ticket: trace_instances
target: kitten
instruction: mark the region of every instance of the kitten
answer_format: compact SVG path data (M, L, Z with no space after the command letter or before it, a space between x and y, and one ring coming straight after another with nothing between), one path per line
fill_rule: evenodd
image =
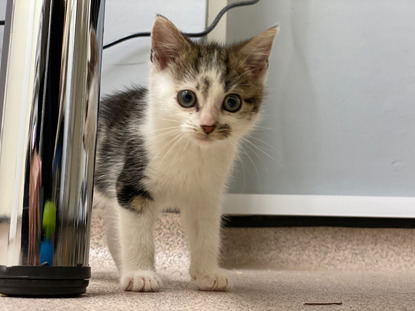
M224 189L241 138L252 129L256 121L263 96L268 61L277 27L270 28L252 39L226 47L214 43L200 44L190 41L166 18L157 16L153 27L151 41L151 65L149 89L137 88L118 93L103 99L100 104L94 197L95 205L105 206L107 218L107 237L109 248L121 275L120 281L122 289L134 291L158 291L163 283L155 271L152 228L161 209L173 207L180 209L182 222L189 241L191 256L190 275L200 290L226 290L231 287L226 271L218 267L218 258L220 242L221 206Z

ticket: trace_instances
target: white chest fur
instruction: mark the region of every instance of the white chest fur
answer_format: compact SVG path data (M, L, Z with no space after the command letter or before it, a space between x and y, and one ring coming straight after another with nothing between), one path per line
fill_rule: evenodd
M177 143L171 142L171 140L163 141L164 140L152 141L150 138L147 142L148 157L149 161L146 171L147 180L146 184L151 192L155 195L155 199L164 205L177 204L188 201L195 202L199 200L205 200L211 197L213 201L217 200L222 194L230 171L235 154L236 147L230 146L229 141L226 145L222 142L216 142L209 146L200 146L200 145L185 139Z

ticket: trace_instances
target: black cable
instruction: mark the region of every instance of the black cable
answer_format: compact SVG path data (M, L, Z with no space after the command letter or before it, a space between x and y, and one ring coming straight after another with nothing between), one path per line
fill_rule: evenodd
M4 26L5 25L5 21L4 20L0 20L0 26Z
M143 37L149 37L151 34L151 32L139 32L141 33L136 33L123 37L112 42L103 46L103 49L106 49L111 47L120 43L134 38Z
M212 23L204 31L197 33L182 33L186 36L192 38L201 37L205 36L211 32L215 28L222 17L227 11L233 8L241 6L246 6L255 4L259 2L259 0L253 0L251 1L242 1L230 4L224 7L217 15ZM113 46L125 41L135 38L142 37L147 37L151 36L151 32L142 32L138 33L135 33L121 38L114 41L103 46L103 50Z

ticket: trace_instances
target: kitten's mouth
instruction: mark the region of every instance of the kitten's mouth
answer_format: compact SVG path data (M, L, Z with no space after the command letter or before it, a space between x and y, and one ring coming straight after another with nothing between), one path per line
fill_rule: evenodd
M216 135L211 135L213 134L207 135L208 134L197 133L195 136L196 140L204 144L210 143L216 141L217 139Z
M214 141L215 140L216 140L213 136L209 135L205 135L201 134L203 135L198 135L199 142L200 141L201 141L205 143Z

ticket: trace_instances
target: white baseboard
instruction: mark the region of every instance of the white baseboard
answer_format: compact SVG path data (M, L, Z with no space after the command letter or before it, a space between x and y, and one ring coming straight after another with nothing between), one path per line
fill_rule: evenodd
M226 194L224 202L224 214L231 215L274 215L307 216L332 216L355 217L377 217L400 218L415 218L415 197L392 197L370 196L336 196L314 195L275 195L253 194Z

